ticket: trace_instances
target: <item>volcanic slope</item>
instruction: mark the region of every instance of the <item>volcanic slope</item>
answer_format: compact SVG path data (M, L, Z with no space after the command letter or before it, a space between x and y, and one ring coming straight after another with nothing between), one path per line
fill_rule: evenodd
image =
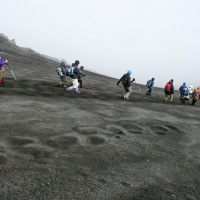
M17 78L16 82L6 66L5 87L0 87L1 102L0 107L1 112L0 129L0 200L28 199L33 200L46 199L50 200L79 199L95 200L100 199L130 200L135 199L200 199L200 138L199 129L200 121L198 116L200 108L197 101L197 106L182 105L177 97L178 93L176 91L174 104L163 104L164 93L159 87L154 89L151 97L145 95L146 89L144 85L138 85L143 92L139 92L137 84L132 84L133 92L128 100L122 100L123 86L116 86L117 80L112 78L86 71L87 75L83 82L83 87L80 94L65 91L61 88L55 87L59 79L55 71L59 63L30 50L24 49L13 44L0 37L0 48L3 52L1 56L7 58Z

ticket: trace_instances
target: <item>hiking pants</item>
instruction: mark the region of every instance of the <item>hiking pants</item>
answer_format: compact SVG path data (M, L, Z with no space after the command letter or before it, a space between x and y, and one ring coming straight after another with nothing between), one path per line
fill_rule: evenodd
M78 87L71 86L65 89L69 91L74 91L78 93L79 92Z
M82 80L78 80L79 84L80 84L80 88L82 88Z
M169 101L167 100L170 99L170 95L169 94L165 94L165 102Z
M131 86L130 87L124 86L125 92L125 93L124 97L127 98L128 98L132 91Z
M169 90L165 90L165 102L169 101L167 100L170 99L171 95L171 92Z
M192 105L196 105L195 104L197 100L193 99L192 104Z
M153 88L149 88L149 89L146 94L151 95L152 89Z
M170 102L173 102L174 98L174 93L172 93L170 97Z

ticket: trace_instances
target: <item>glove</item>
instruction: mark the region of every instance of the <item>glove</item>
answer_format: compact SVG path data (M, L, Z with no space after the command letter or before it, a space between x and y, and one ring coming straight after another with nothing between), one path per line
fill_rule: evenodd
M119 85L119 83L116 84Z
M135 81L135 78L133 78L132 81Z
M9 61L5 60L6 63Z

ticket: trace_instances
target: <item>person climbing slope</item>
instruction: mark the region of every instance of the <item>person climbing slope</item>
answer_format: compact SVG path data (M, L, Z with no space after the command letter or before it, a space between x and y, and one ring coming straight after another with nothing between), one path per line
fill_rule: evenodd
M78 75L78 82L81 89L83 85L82 84L83 76L82 75ZM84 69L84 66L82 66L79 68L81 71L82 73Z
M192 103L193 107L196 103L196 101L198 101L200 97L200 94L197 89L194 89L192 97L193 98Z
M150 95L151 97L152 88L153 90L154 82L155 78L153 78L149 81L148 81L146 86L148 87L148 91L147 91L146 95Z
M124 87L125 93L123 97L125 98L123 99L129 99L129 95L130 95L132 91L131 87L131 83L132 83L136 80L133 78L131 82L131 77L129 76L133 73L132 72L131 70L128 70L127 73L122 76L117 83L118 86L121 81L122 83L122 84Z
M60 82L58 83L58 87L61 87L66 88L66 84L67 82L66 78L66 74L68 70L65 64L65 62L61 62L60 66L58 67L56 71L57 71L57 72L60 77Z
M184 88L187 88L188 90L186 83L184 82L179 88L180 96L181 101L182 100L186 89Z
M165 94L165 98L164 102L167 103L170 98L171 92L171 82L169 81L165 86L164 90Z
M81 71L78 67L78 66L80 62L77 60L76 60L69 69L67 75L71 78L72 84L73 85L65 89L68 91L75 91L76 93L80 93L78 86L79 86L78 81L78 76L86 76L86 74Z

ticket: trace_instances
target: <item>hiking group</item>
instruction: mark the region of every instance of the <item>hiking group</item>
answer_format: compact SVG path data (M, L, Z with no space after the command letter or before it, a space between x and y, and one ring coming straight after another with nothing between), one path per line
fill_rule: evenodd
M78 67L80 63L77 59L71 66L65 64L65 62L61 62L60 66L56 69L57 73L60 77L60 81L58 85L58 87L62 87L66 89L68 91L73 91L77 93L80 93L79 88L79 84L82 89L82 80L85 75L86 77L86 75L83 71L84 67L82 65L80 68ZM69 86L67 88L67 76L71 78L71 82Z
M192 102L191 105L195 106L196 101L200 99L200 88L199 88L192 90L192 86L188 87L190 88L187 87L185 82L181 85L179 89L180 93L180 99L182 102L182 103L186 104L187 101L191 98L192 98ZM121 81L125 91L125 93L123 96L124 99L129 99L129 97L132 91L131 86L131 85L135 80L135 78L134 77L131 81L131 77L132 71L128 69L127 73L122 76L117 83L118 86ZM164 102L167 103L169 102L172 103L174 102L174 83L173 85L174 80L172 79L168 82L167 82L164 88L165 97ZM148 92L147 90L146 95L152 96L151 95L154 85L155 78L151 78L153 79L147 81L146 86L148 88Z
M80 62L77 60L70 66L71 65L66 65L65 62L61 62L59 67L58 67L56 71L60 78L60 80L57 86L63 88L67 91L73 91L77 93L80 93L79 88L83 87L83 77L87 75L82 71L84 70L84 66L79 67ZM199 88L192 90L192 86L188 87L187 86L185 82L180 86L179 90L180 94L180 99L185 105L191 97L192 99L192 105L194 106L196 103L200 98L200 88ZM128 69L127 73L122 76L117 83L118 86L121 81L124 88L125 94L124 92L123 98L125 99L129 99L129 97L132 92L131 85L135 80L135 78L131 79L132 71ZM174 80L172 79L168 82L167 82L164 88L165 97L164 102L169 103L167 102L173 103L174 99L174 86L173 84ZM7 60L0 57L0 84L5 87L3 78L5 70L3 66L3 65L7 65L10 68ZM147 93L145 94L151 96L151 95L154 85L155 78L151 78L153 79L147 81L146 85L148 89ZM67 78L68 76L71 80L67 88ZM11 69L10 70L14 78L17 80L14 74ZM0 52L1 54L1 49Z

